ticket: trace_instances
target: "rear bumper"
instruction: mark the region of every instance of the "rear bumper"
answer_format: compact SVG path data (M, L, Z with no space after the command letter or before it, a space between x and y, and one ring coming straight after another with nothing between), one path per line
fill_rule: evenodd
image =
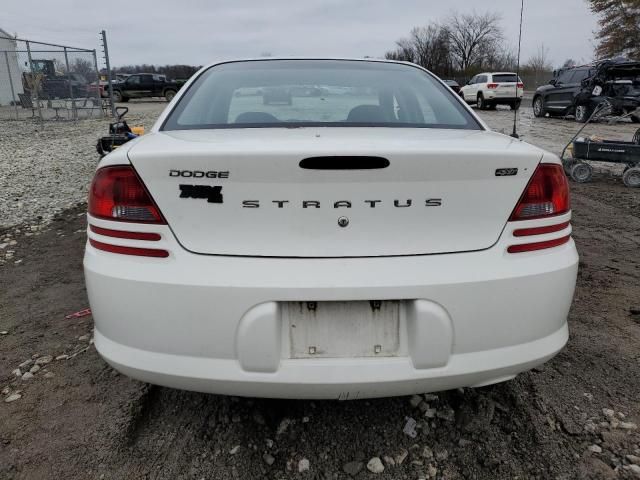
M356 398L400 395L487 384L506 380L551 358L566 343L568 336L566 320L575 287L578 259L573 241L552 249L515 255L505 252L508 245L518 241L511 236L513 228L509 224L498 243L486 251L430 256L327 259L254 258L194 255L181 249L166 226L159 247L172 251L168 259L131 257L99 251L88 245L84 260L87 289L96 325L95 344L102 357L117 369L134 378L171 387L215 393L268 397L309 398ZM398 356L381 358L291 359L289 326L280 315L278 304L289 301L349 301L354 300L402 300ZM527 222L520 222L518 228L528 227ZM559 223L564 219L558 217L549 221ZM92 233L89 237L104 240Z
M269 374L244 371L237 360L180 356L144 351L113 342L95 330L95 345L105 360L116 369L129 376L149 383L182 389L221 394L272 398L323 399L351 399L396 396L447 390L462 387L478 387L512 379L516 375L547 361L563 348L569 338L566 322L559 330L543 338L527 343L480 352L452 355L445 367L426 370L415 369L409 358L363 359L312 359L282 360L276 372Z

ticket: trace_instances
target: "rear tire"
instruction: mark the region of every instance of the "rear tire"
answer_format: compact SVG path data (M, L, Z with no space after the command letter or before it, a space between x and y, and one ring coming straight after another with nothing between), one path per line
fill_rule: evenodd
M176 91L174 90L166 90L164 94L164 97L167 102L171 102L174 97L175 97L176 93Z
M627 169L622 176L623 182L627 187L632 188L640 188L640 167L633 167Z
M116 90L114 90L113 93L113 101L118 103L123 101L123 97L120 91Z
M587 106L577 106L575 110L575 118L576 122L581 123L585 123L590 119L592 112L592 110Z
M584 162L577 162L571 167L570 174L571 178L577 183L585 183L589 182L592 178L593 174L593 168L588 164Z
M519 100L511 104L510 105L510 109L513 110L519 110L519 109L521 105L521 101Z
M479 94L477 98L477 108L481 110L487 110L487 104L482 94Z
M547 113L544 104L544 99L540 96L538 96L534 98L532 106L533 106L533 110L534 114L535 117L540 118L545 117L546 113Z

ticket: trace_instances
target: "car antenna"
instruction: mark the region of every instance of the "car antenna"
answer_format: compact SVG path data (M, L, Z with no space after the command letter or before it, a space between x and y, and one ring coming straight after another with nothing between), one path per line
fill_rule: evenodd
M518 98L518 86L520 79L519 75L520 71L521 44L522 36L523 13L524 9L524 0L521 0L520 25L519 33L518 52L517 60L516 79L516 103ZM520 138L517 132L517 121L519 108L514 108L514 116L513 129L511 137L518 139Z

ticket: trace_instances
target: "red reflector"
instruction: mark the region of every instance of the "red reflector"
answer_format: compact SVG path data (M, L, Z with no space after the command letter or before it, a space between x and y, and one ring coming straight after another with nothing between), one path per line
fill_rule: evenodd
M541 250L556 247L568 243L571 237L570 236L567 236L556 239L547 241L532 243L525 244L515 245L508 247L508 253L518 253Z
M90 225L90 230L100 235L126 239L130 239L152 241L158 241L161 239L161 235L157 233L147 232L135 232L115 230Z
M495 89L499 86L498 85L497 83L489 83L488 85L487 83L487 88L490 89Z
M131 247L107 244L89 238L90 243L94 248L112 253L127 255L151 257L165 258L169 256L169 252L165 250L144 248Z
M547 234L557 232L563 230L569 226L570 222L566 222L561 224L541 227L528 228L515 230L512 234L516 237L539 235Z
M540 164L537 168L516 206L509 221L527 220L550 217L567 213L570 209L569 188L567 180L561 165L553 164Z
M517 88L524 88L524 83L517 83Z
M89 195L89 213L94 217L112 220L143 223L166 224L165 220L133 168L129 166L110 166L99 169L94 176Z

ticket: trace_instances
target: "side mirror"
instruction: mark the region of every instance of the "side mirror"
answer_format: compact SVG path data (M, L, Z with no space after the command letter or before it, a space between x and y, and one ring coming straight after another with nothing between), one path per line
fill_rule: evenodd
M558 84L558 83L556 79L552 79L548 82L549 84L554 86Z

